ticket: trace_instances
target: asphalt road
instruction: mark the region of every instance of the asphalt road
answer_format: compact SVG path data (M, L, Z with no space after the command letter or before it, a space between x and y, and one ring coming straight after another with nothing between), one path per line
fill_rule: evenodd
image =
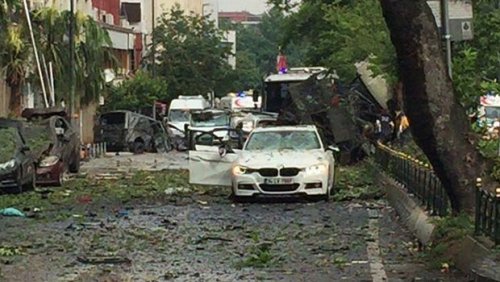
M278 199L239 204L232 203L227 197L229 191L217 190L209 193L192 195L173 195L166 201L152 205L138 202L119 207L104 208L104 212L95 213L89 207L82 217L48 221L19 218L0 218L0 281L254 281L468 281L461 273L445 273L430 266L419 251L411 234L400 224L394 211L384 200L356 200L340 202L310 202L300 199ZM23 256L1 257L1 246L22 246Z

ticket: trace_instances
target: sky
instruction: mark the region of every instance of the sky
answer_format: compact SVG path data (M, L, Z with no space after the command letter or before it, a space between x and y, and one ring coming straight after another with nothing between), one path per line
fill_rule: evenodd
M255 14L259 14L264 12L265 11L267 6L266 4L267 0L218 0L219 4L219 11L241 11L245 10Z

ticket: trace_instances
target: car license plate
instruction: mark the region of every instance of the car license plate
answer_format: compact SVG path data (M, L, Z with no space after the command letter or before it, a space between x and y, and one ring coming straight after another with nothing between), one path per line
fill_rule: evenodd
M291 178L265 178L264 181L265 184L284 184L289 184L293 183L293 179Z

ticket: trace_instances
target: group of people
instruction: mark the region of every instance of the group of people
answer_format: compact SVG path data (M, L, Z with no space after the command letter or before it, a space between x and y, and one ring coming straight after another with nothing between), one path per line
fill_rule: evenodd
M406 134L409 128L409 121L406 115L401 111L396 111L392 116L387 110L383 109L377 119L375 123L375 138L383 143L385 143L396 140L402 140Z

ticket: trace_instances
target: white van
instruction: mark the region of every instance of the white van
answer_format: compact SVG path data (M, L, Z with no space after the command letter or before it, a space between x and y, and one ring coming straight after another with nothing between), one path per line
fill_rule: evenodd
M190 112L196 110L202 110L207 109L211 107L210 103L204 97L200 95L196 96L184 96L182 95L177 98L171 101L168 114L168 121L169 129L173 136L185 137L183 132L185 125L188 125L190 121Z

